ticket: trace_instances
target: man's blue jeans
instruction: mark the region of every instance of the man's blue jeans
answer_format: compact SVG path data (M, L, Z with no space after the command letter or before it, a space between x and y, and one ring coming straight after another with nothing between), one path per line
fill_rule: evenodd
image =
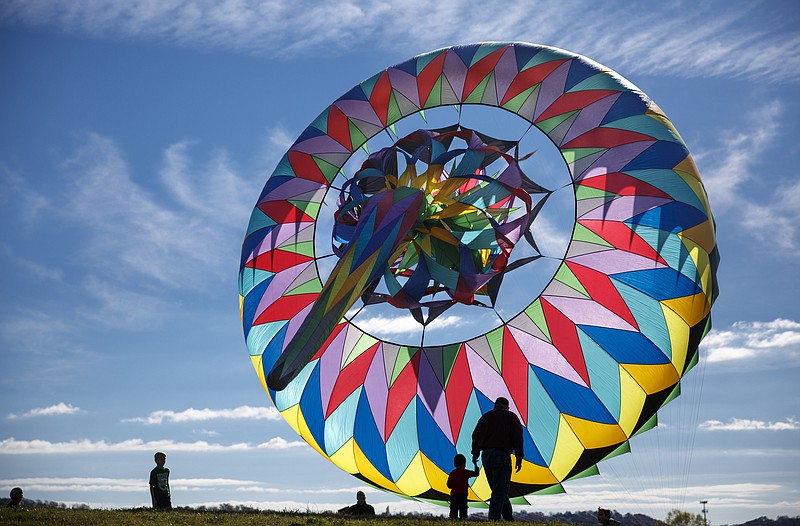
M511 504L508 495L512 470L510 454L506 451L491 449L482 451L482 461L483 465L491 491L491 496L488 517L491 520L500 520L501 517L507 520L513 520Z

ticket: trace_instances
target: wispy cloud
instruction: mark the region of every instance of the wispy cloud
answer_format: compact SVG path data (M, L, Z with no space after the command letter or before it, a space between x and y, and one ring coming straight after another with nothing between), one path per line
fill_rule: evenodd
M800 76L800 60L796 52L800 39L795 30L799 15L776 4L760 3L734 8L721 1L679 9L669 3L654 6L632 18L627 2L607 2L602 10L589 0L571 0L550 4L526 0L519 0L510 4L494 0L483 2L449 0L433 3L417 0L406 1L400 10L381 0L321 2L304 0L294 2L243 0L220 3L210 0L181 0L165 2L97 0L78 3L60 0L45 3L9 0L0 5L0 22L57 28L69 32L101 38L122 38L160 41L201 48L212 47L279 57L346 52L366 47L397 51L423 52L448 45L487 40L532 40L571 49L633 72L662 73L683 76L737 77L796 81Z
M800 430L800 422L793 418L789 418L783 422L769 422L757 420L731 418L728 422L724 422L717 420L708 420L699 424L698 428L702 430L711 431L749 431L764 430L775 431Z
M786 319L777 319L769 322L736 322L727 330L712 330L701 343L709 364L746 361L751 362L751 367L762 368L785 367L797 365L800 361L800 323Z
M131 439L118 442L95 441L87 439L64 442L52 442L44 440L17 440L13 437L0 441L0 455L43 454L70 454L116 452L150 452L160 450L188 452L227 452L250 451L262 449L279 450L308 447L304 441L288 441L278 438L274 438L267 442L260 444L243 443L229 444L210 443L205 441L185 442L177 442L170 440L163 440L145 441L141 439Z
M198 409L190 408L183 411L161 410L150 413L147 417L138 417L121 420L125 422L136 422L150 425L168 422L180 423L219 420L245 419L252 420L281 420L281 414L273 407L240 406L232 409Z
M9 419L27 418L44 416L67 415L72 415L84 412L78 407L60 402L60 403L50 406L42 408L35 408L19 415L12 413L8 415Z

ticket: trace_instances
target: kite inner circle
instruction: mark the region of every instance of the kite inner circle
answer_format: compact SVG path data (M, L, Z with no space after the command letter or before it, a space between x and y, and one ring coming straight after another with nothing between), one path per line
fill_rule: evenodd
M318 453L361 480L399 495L446 505L450 497L446 483L454 455L471 451L471 430L499 395L507 398L522 423L525 454L521 470L513 474L509 494L514 503L534 502L535 495L562 492L562 482L598 473L597 462L629 451L628 439L657 425L657 410L680 393L680 379L698 362L698 344L710 328L711 307L717 295L715 227L702 181L686 145L662 110L625 78L589 59L552 47L521 43L485 43L439 49L384 70L354 87L326 108L295 141L266 183L251 216L243 246L239 277L240 311L246 343L259 379L282 416ZM399 343L369 331L358 312L384 307L407 310L423 329L420 342ZM542 249L541 212L566 193L569 235L563 250L547 255ZM542 178L549 171L531 168L524 137L545 136L570 174L567 183ZM456 328L447 342L429 341L426 329L461 308L493 313L494 319L477 321L474 334ZM549 261L541 287L526 282L508 287L518 272ZM506 114L526 124L532 133L510 134L487 127ZM529 294L521 307L506 315L497 306L506 289ZM491 492L483 471L469 488L469 501L487 501ZM427 119L446 108L459 118L415 125L396 133L409 119ZM491 111L492 116L473 123L464 117L470 108ZM390 137L389 143L371 149L373 138Z
M540 257L535 255L509 263L513 249L519 240L527 237L532 248L538 252L530 230L537 212L550 192L529 179L519 166L517 143L499 140L460 126L453 126L443 130L417 130L369 156L355 175L346 181L339 194L333 233L333 250L339 259L347 258L350 250L362 250L365 243L397 246L397 250L381 258L372 271L377 279L369 280L360 297L365 305L386 303L401 309L408 309L419 324L426 325L455 304L494 307L504 274ZM387 195L393 193L409 194L409 189L422 195L420 206L408 212L417 217L407 230L396 228L397 222L391 223L389 232L374 232L378 201L388 202ZM399 243L393 242L390 237L402 238Z

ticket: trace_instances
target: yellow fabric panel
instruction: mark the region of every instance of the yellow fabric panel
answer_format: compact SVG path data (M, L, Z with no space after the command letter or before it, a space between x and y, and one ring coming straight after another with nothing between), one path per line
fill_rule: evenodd
M620 388L621 392L620 403L620 412L619 425L627 437L631 435L639 418L646 398L646 394L642 388L625 368L620 366L619 370L620 376Z
M239 305L240 319L240 323L243 322L243 304L244 298L240 293L239 298Z
M531 463L523 460L522 468L519 473L512 473L512 481L521 483L532 484L554 484L559 482L553 473L546 467Z
M397 480L396 484L399 490L404 494L411 496L419 495L424 492L429 488L427 478L421 457L421 453L419 451L409 464L402 476Z
M701 288L708 297L706 300L710 302L711 289L712 283L712 267L710 263L710 259L707 251L701 246L697 244L692 240L687 238L683 238L683 243L688 250L691 257L700 275L700 282Z
M330 461L340 468L349 473L354 474L359 472L354 449L356 446L353 438L351 438L335 452L329 457Z
M297 428L296 429L303 439L307 441L316 451L326 458L328 458L328 456L320 447L317 443L307 424L301 411L299 411L299 404L282 412L282 414L293 409L296 411Z
M681 176L686 175L692 178L697 181L700 181L699 171L691 155L686 156L683 160L672 169L681 175Z
M299 412L299 405L295 405L281 412L282 417L285 419L298 435L302 435L300 427L298 422L300 417Z
M669 308L677 314L690 326L696 325L706 317L710 311L710 307L707 296L702 292L697 294L661 301L662 309Z
M438 491L448 494L450 490L447 486L448 473L445 473L423 454L420 454L422 464L431 488Z
M555 449L553 455L553 460L550 465L550 469L558 481L563 481L568 475L577 462L584 450L583 445L567 422L562 414L559 421L558 432Z
M393 481L391 481L382 475L371 463L360 448L357 443L354 442L354 453L357 467L359 472L369 479L375 484L387 490L397 493L399 490Z
M586 449L595 449L619 444L627 440L627 436L617 424L607 424L586 420L570 415L562 415L566 422Z
M706 254L712 252L715 247L715 234L712 222L708 220L690 228L682 231L678 235L687 246L688 247L687 241L690 241L703 249Z
M662 308L663 313L667 327L669 331L671 348L672 349L671 356L672 363L678 371L683 371L685 367L686 361L688 344L690 336L690 328L682 318L678 314L667 308Z
M621 364L621 367L639 384L646 394L653 394L674 386L679 380L679 376L673 364L672 363L655 365L649 364L645 365L639 364Z
M263 370L262 357L261 355L253 356L255 355L250 355L252 363L261 383L262 387L267 393L269 392L266 383Z
M481 501L488 501L491 495L491 490L488 483L485 470L481 467L479 474L476 478L470 490L468 499L471 499Z

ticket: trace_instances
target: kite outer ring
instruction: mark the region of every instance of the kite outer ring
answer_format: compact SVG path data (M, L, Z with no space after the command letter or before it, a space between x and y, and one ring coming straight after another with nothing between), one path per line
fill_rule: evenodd
M450 470L450 459L435 458L434 446L417 436L418 452L400 462L384 450L396 447L395 441L412 439L404 419L412 408L416 414L412 428L427 417L459 451L469 451L469 432L460 433L460 425L477 418L496 396L507 396L526 427L526 464L512 484L512 497L560 490L563 480L592 473L597 462L624 450L629 437L652 424L657 409L675 394L680 378L697 360L697 344L710 327L710 309L716 294L715 272L717 260L713 220L699 175L686 146L666 116L648 97L621 76L589 59L555 48L522 43L486 43L440 49L388 68L353 88L323 111L286 152L266 184L251 217L243 247L239 280L240 311L248 349L261 382L287 421L312 447L343 469L375 485L403 495L438 502L446 498L440 476ZM269 391L264 379L321 289L314 259L313 230L326 191L351 153L384 128L422 109L461 104L477 104L505 109L532 123L558 147L569 169L576 197L576 222L567 252L551 283L523 311L503 325L471 340L433 348L417 349L378 341L345 320L297 378L282 392ZM405 391L403 415L372 413L384 451L370 449L352 414L376 377L386 381L386 393L371 396L389 406ZM466 374L472 380L471 393L456 395L447 375ZM471 500L487 500L489 488L481 475L472 486ZM426 374L439 380L437 394L420 387ZM467 403L450 405L450 397L468 396ZM446 414L433 402L436 396L447 402Z

